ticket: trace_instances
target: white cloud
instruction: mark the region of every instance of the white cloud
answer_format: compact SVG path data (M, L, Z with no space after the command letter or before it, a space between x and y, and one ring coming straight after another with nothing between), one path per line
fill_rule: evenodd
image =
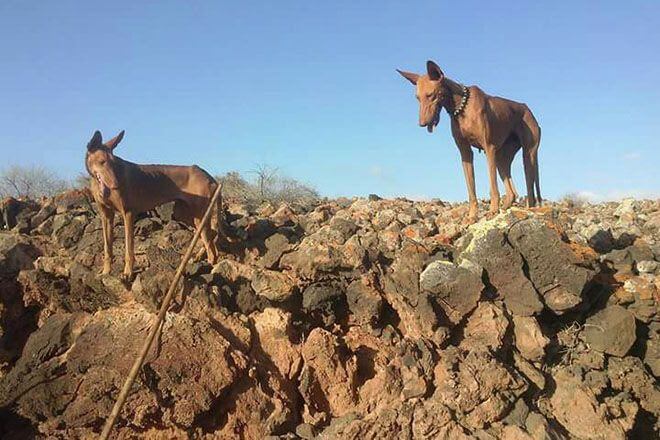
M383 168L378 165L373 165L369 170L369 174L375 177L382 177L384 173Z
M635 189L631 189L627 190L613 190L601 193L588 190L577 191L575 196L593 203L600 202L621 200L626 198L645 199L656 199L660 198L660 191L639 190Z
M626 160L637 160L641 158L641 154L638 152L628 152L623 155L623 158Z

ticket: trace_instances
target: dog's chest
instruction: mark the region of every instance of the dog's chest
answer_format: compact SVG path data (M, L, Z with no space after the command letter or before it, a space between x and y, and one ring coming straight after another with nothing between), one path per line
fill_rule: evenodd
M465 115L452 118L452 131L454 132L455 136L466 141L477 148L481 148L484 139L483 126L473 119L475 118Z

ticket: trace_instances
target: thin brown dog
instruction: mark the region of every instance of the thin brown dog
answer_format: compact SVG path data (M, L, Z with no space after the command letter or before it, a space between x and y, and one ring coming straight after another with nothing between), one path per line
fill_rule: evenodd
M485 151L487 158L490 182L490 213L497 213L499 209L500 196L497 184L497 171L506 187L505 210L518 198L511 177L511 163L517 151L522 147L527 191L527 206L532 207L541 202L538 165L538 151L540 140L540 127L527 105L506 99L488 95L476 86L462 86L446 77L437 64L429 60L427 64L427 74L423 75L397 70L404 77L416 86L416 96L420 103L419 125L431 132L438 123L441 108L445 108L451 118L451 126L452 134L460 152L467 186L470 207L468 219L471 223L476 220L478 207L475 186L472 147Z
M197 166L149 165L135 164L117 157L113 151L123 138L124 131L103 144L100 131L96 131L87 146L85 165L91 177L90 181L91 191L101 214L104 243L104 261L102 274L109 274L111 270L113 237L113 225L115 210L123 216L125 235L125 262L123 276L127 281L132 278L134 263L133 223L136 215L168 202L175 201L174 214L177 219L196 227L201 221L218 184L209 174ZM218 256L215 233L208 222L200 234L210 262L214 264ZM221 209L221 197L217 204L216 231L220 235Z

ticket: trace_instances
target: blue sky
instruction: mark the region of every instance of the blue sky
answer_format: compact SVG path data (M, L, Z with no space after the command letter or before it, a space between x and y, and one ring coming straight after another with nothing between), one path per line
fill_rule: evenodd
M248 174L259 162L276 166L290 176L314 184L325 196L377 194L462 201L466 193L458 152L451 137L446 112L432 136L417 126L417 107L412 87L395 72L395 68L422 72L426 59L434 59L451 79L467 84L477 84L488 93L528 103L543 129L540 153L542 195L555 198L570 192L585 192L604 199L629 194L658 197L660 192L660 56L660 1L545 2L513 1L412 2L368 1L191 2L187 1L37 2L3 0L0 4L0 157L8 164L43 164L71 177L82 171L85 144L97 128L108 138L123 128L127 134L116 154L134 162L197 164L214 173L236 170ZM476 154L477 191L480 197L488 197L485 156ZM522 194L524 183L520 156L514 165L516 187Z

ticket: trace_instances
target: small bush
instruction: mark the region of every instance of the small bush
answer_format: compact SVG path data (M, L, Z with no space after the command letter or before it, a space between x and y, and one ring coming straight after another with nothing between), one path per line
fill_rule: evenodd
M237 172L233 171L215 178L223 184L223 197L234 198L253 204L259 204L263 202L278 204L283 202L291 204L306 204L311 203L319 199L319 194L313 187L281 174L277 168L264 165L260 165L251 173L255 176L250 182Z
M6 169L0 173L0 195L21 198L29 198L33 199L44 196L52 196L69 188L70 186L66 180L60 178L52 171L40 166L32 166L26 167L14 165Z
M589 198L579 193L568 193L561 198L561 202L565 203L571 207L581 207L589 203Z

